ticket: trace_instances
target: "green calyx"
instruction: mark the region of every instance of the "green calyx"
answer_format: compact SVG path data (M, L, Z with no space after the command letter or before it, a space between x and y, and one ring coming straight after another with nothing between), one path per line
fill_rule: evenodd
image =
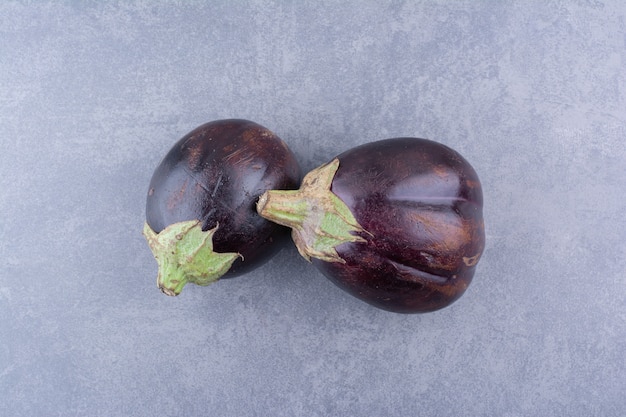
M201 222L196 220L174 223L156 234L146 222L143 229L143 233L158 264L157 284L163 293L170 296L175 296L179 294L186 283L190 282L197 285L206 286L216 281L227 272L238 257L243 258L239 253L218 253L213 251L213 237L219 226L203 232Z
M261 196L257 204L257 211L262 217L279 224L292 228L292 237L300 254L310 262L313 257L328 262L346 263L337 253L336 247L341 244L351 242L366 242L358 233L369 233L363 229L345 203L330 190L334 176L339 166L339 160L335 159L329 163L309 172L304 178L300 189L287 191L274 190L268 191Z

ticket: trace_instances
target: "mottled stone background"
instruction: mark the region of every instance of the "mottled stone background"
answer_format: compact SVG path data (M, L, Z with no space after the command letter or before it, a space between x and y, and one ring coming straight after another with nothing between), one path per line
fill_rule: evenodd
M236 1L1 1L0 11L0 414L4 416L547 416L624 416L626 407L626 3L619 1ZM388 137L412 135L434 139L459 150L474 166L483 182L488 245L467 294L451 307L433 314L406 316L379 311L341 292L288 247L262 268L246 276L204 288L188 287L179 298L166 298L155 286L156 264L141 234L148 181L157 163L176 140L204 121L231 117L248 118L271 128L290 145L307 171L354 145Z

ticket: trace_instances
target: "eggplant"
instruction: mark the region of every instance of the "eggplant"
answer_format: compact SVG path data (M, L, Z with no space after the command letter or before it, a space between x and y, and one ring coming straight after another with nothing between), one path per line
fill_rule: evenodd
M434 311L446 307L463 295L471 281L485 244L482 188L475 170L460 154L445 145L426 139L404 137L383 140L362 145L347 151L306 175L299 190L291 191L270 190L261 196L257 205L258 214L268 219L292 228L292 237L300 253L336 285L356 297L378 308L399 313L421 313Z
M153 174L149 187L146 203L146 218L144 233L159 267L157 285L166 295L178 295L186 283L207 285L221 278L232 278L248 272L266 262L288 241L289 229L265 219L257 214L255 205L260 195L269 190L292 190L298 188L301 172L295 156L281 139L265 127L248 120L230 119L212 121L196 128L178 141L166 155Z

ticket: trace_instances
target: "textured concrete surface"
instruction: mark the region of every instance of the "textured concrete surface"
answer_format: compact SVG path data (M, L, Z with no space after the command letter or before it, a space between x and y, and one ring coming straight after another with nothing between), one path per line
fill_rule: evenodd
M626 7L622 1L505 2L485 1L375 1L324 1L102 2L2 1L0 7L0 415L15 416L623 416L626 411L626 198ZM165 297L155 287L156 264L141 234L147 186L153 170L173 142L204 121L229 117L248 118L267 126L288 142L307 170L358 144L387 137L411 135L432 138L457 149L474 165L484 185L487 247L467 295L446 310L409 317L376 310L340 291L289 248L254 273L205 288L188 287L178 299Z

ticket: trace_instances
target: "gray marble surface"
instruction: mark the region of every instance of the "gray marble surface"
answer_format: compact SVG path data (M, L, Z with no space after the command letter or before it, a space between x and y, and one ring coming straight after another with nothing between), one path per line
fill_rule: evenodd
M623 1L376 1L263 1L161 2L1 1L0 5L0 416L623 416L626 412L626 56L626 7ZM357 144L395 136L424 136L454 147L474 165L484 185L487 246L474 280L464 297L447 309L424 315L399 315L377 310L340 291L289 247L254 273L205 288L189 286L178 299L165 297L155 286L156 264L141 234L148 182L157 163L177 139L205 121L232 117L251 119L272 129L291 146L306 171Z

